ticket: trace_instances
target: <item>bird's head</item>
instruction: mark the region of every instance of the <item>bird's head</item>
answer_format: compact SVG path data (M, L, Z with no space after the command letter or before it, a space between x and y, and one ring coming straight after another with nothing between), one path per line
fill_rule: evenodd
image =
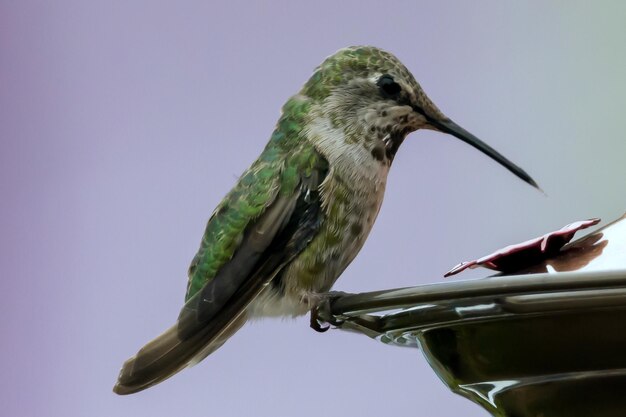
M393 55L381 49L369 46L356 46L342 49L326 59L315 71L303 88L300 94L309 98L316 104L318 115L327 119L334 129L341 129L347 140L366 145L373 150L384 148L384 152L371 153L374 157L390 163L400 145L408 134L419 129L435 130L452 135L475 147L501 164L527 183L536 187L536 183L526 172L443 114L428 97L408 69ZM382 142L383 147L370 145Z

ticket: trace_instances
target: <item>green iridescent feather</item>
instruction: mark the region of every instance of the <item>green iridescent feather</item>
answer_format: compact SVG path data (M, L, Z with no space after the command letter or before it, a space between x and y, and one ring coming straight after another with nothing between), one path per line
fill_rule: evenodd
M325 167L325 163L317 152L301 135L310 102L300 97L294 97L285 104L282 115L269 142L259 157L248 170L243 173L235 187L229 192L216 209L209 220L198 251L193 259L188 271L189 279L185 300L187 301L195 294L210 280L215 277L218 272L233 256L242 240L245 230L254 220L258 218L273 201L278 193L289 195L295 192L301 178L309 177L313 170Z

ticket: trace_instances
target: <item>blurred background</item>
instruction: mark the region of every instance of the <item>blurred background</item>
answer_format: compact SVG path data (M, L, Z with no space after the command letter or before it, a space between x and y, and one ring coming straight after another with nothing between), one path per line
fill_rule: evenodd
M618 1L443 2L381 1L254 2L21 0L0 2L0 403L6 416L316 416L320 415L377 416L385 414L439 417L486 417L484 410L445 389L417 350L390 347L362 336L334 330L321 335L308 328L308 318L264 320L249 324L207 360L152 389L133 396L119 397L110 392L122 362L174 321L183 302L188 264L197 249L205 223L214 207L263 148L285 100L296 92L323 58L347 45L370 44L390 50L404 62L444 113L527 170L547 192L544 196L474 149L446 135L426 131L412 134L404 143L391 169L385 202L366 246L335 286L337 290L356 292L441 282L443 273L460 261L480 257L496 249L592 216L611 221L626 211L626 146L623 114L626 107L626 3ZM459 277L472 280L488 273L474 270Z

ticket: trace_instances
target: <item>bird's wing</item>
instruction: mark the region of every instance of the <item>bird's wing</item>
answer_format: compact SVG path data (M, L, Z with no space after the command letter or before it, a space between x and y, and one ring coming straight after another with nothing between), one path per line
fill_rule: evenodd
M216 210L209 221L198 253L192 262L186 302L175 325L140 350L136 356L125 362L113 391L122 395L143 390L171 376L199 357L203 357L221 345L223 339L215 346L217 338L224 338L223 333L237 322L249 304L282 268L291 260L311 241L323 220L319 189L328 169L327 161L312 149L305 149L293 155L278 167L274 164L262 164L263 159L268 158L265 150L260 158L241 178L238 183Z

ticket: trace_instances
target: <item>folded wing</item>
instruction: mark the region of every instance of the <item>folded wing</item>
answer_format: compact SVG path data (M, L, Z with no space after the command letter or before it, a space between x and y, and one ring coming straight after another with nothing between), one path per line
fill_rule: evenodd
M312 169L285 171L284 169L272 176L270 171L263 173L267 181L254 181L247 175L259 173L259 168L254 166L241 178L238 184L224 200L210 219L199 251L191 264L187 301L180 313L177 323L145 346L124 364L114 389L117 394L128 394L140 391L167 379L185 367L202 359L216 349L245 322L245 310L250 303L277 274L288 263L312 240L323 220L319 191L319 187L327 172L327 164L320 156L314 155L309 160L313 162ZM285 188L285 182L293 182L293 189ZM236 230L244 222L243 233ZM296 178L285 178L285 174L296 175ZM263 201L263 192L269 197Z

